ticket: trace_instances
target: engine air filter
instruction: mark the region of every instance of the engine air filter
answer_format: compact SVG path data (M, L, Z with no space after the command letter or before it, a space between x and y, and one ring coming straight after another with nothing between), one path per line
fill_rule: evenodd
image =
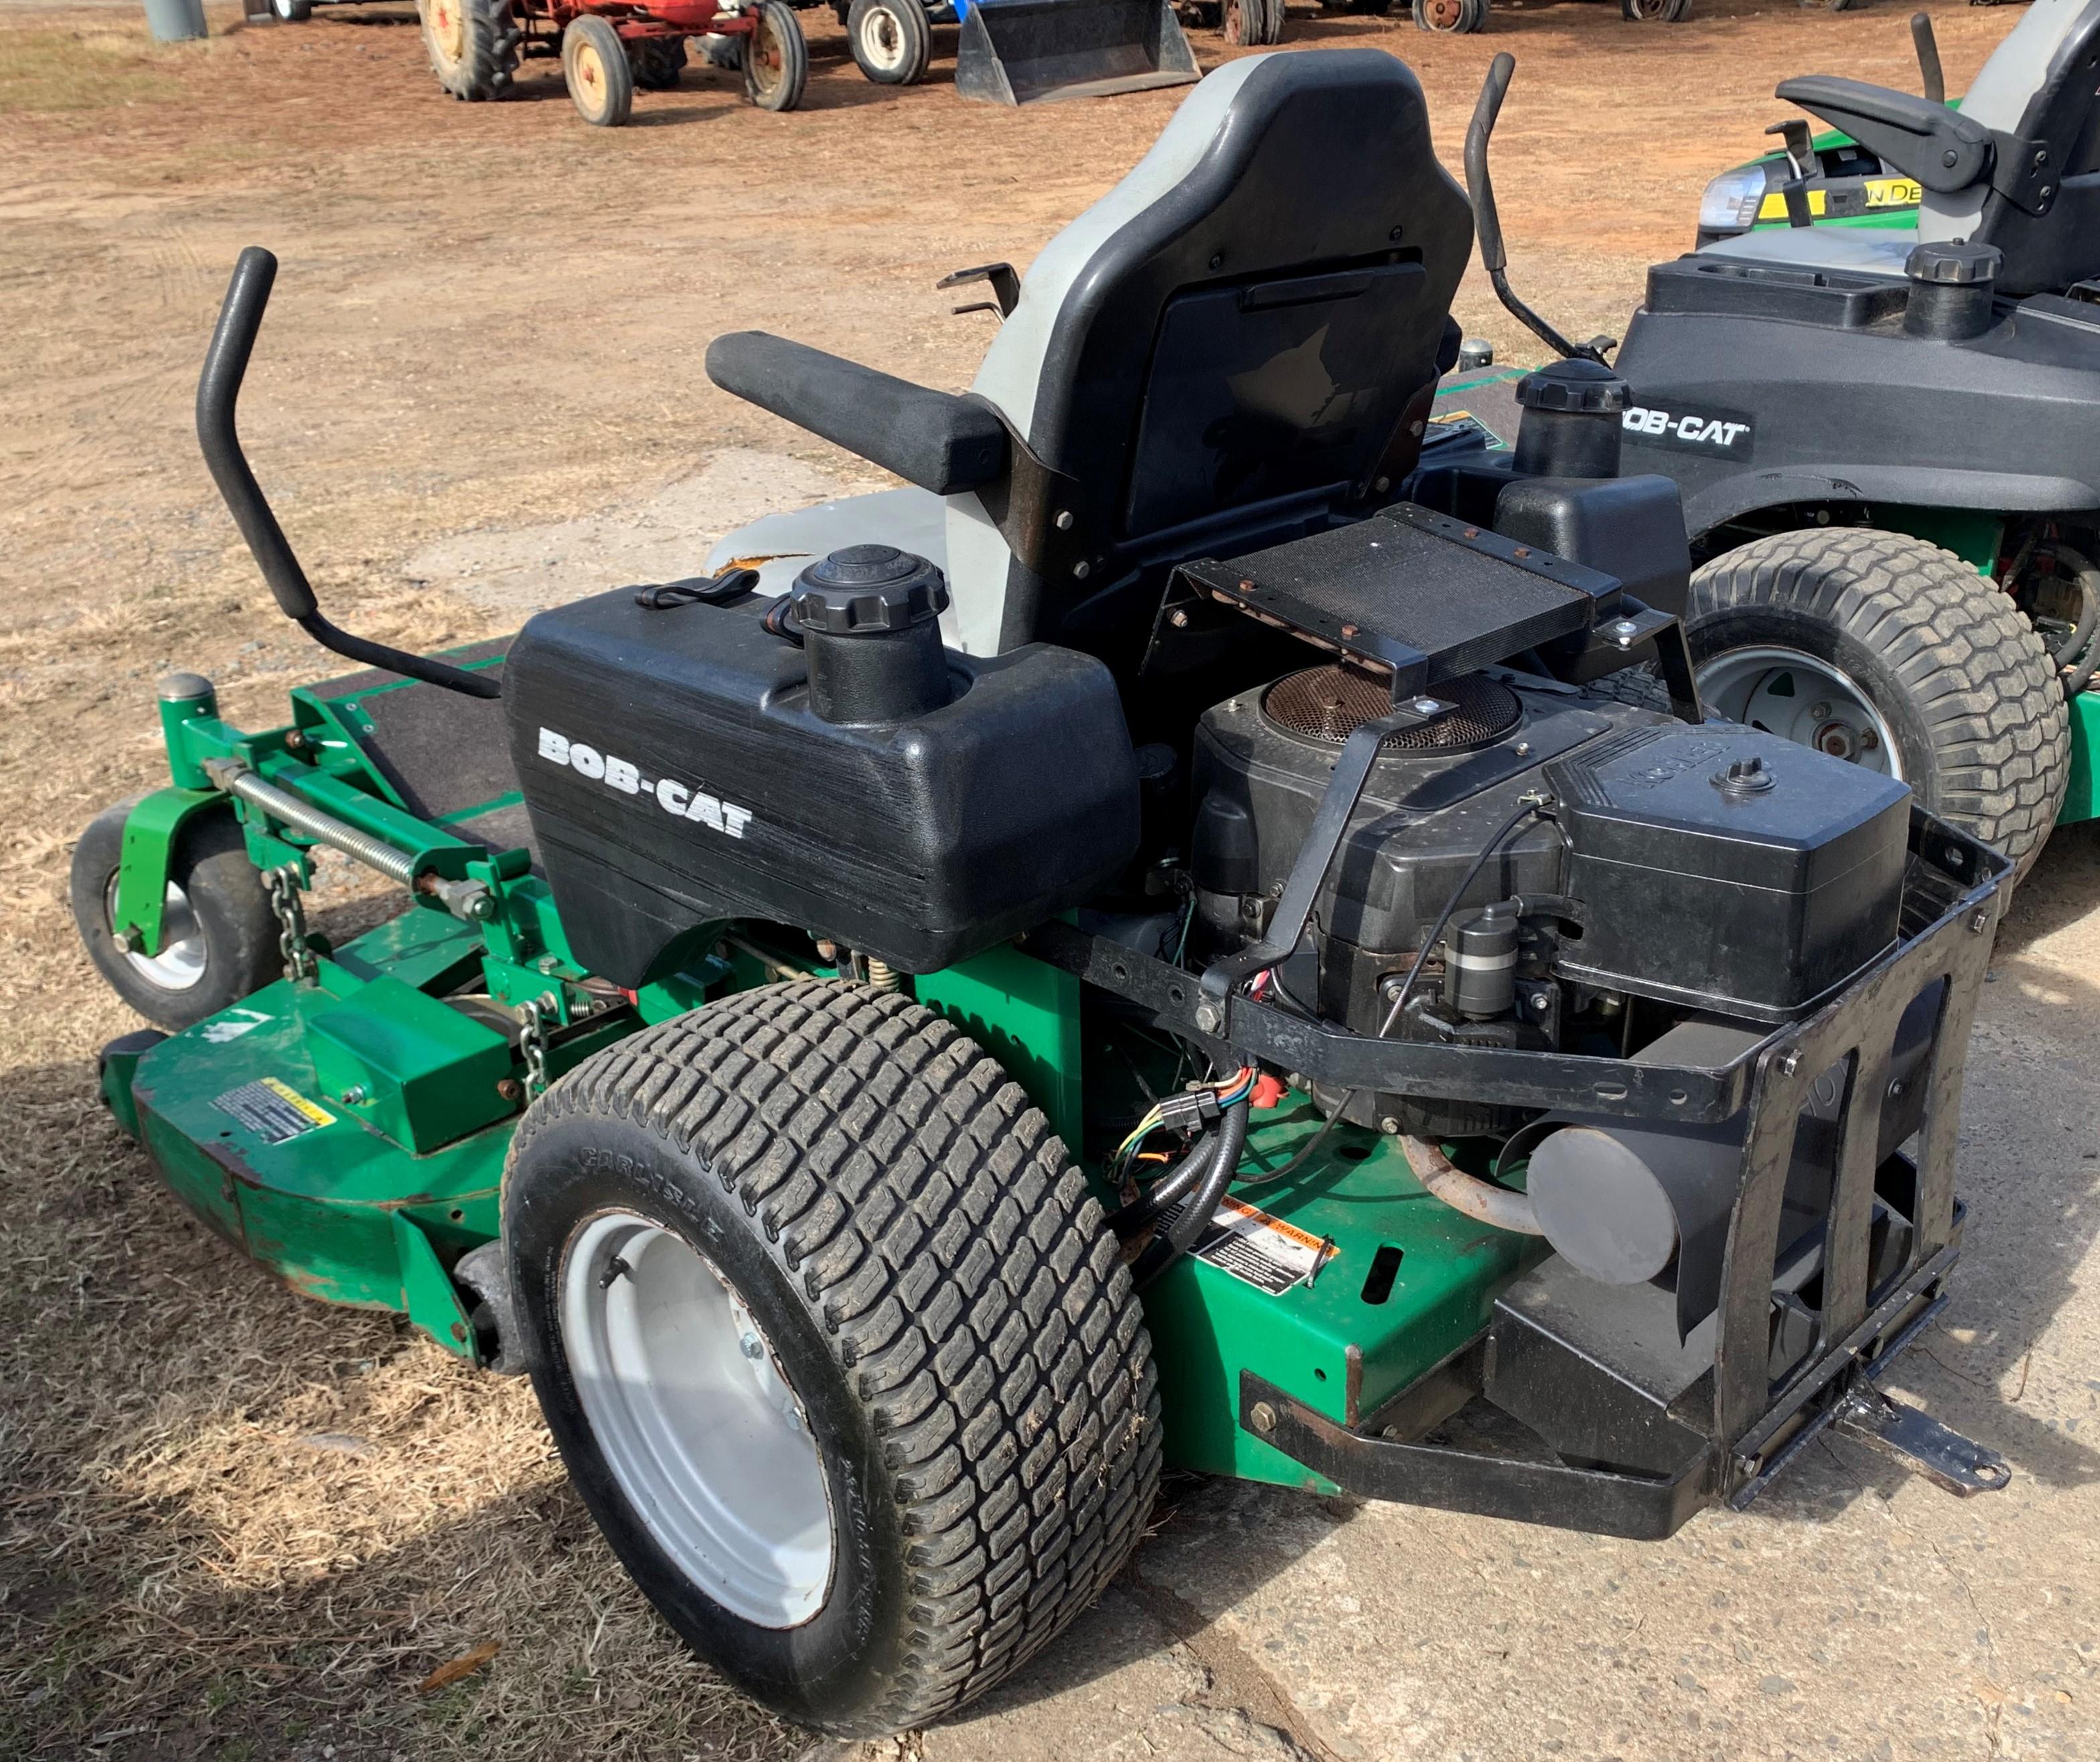
M1262 702L1263 714L1273 725L1288 733L1339 746L1361 725L1387 713L1390 707L1390 687L1385 677L1343 665L1330 664L1286 676L1268 688ZM1432 688L1438 696L1457 705L1456 712L1435 722L1387 736L1382 751L1450 752L1467 750L1493 741L1516 724L1522 709L1516 693L1498 681L1475 673L1440 682Z

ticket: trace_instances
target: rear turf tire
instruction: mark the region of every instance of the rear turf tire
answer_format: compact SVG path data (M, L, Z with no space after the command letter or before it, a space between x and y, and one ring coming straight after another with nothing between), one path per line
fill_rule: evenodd
M521 31L511 15L510 0L417 0L421 33L431 67L441 86L462 102L490 101L504 95L512 86L518 61Z
M281 975L279 929L260 877L248 857L244 836L230 806L208 808L184 823L172 853L164 923L167 934L160 954L150 957L123 951L116 943L110 907L121 858L124 828L134 802L107 808L86 827L73 853L68 894L77 930L95 967L121 997L146 1019L173 1033L219 1013Z
M922 0L852 0L847 24L850 49L856 64L867 79L880 85L907 86L921 82L926 75L932 52L931 28Z
M567 90L580 116L593 127L623 126L631 117L635 89L634 72L625 46L608 20L593 14L574 18L562 32L562 63Z
M2024 869L2047 840L2068 784L2070 736L2062 687L2042 639L2009 597L1952 554L1909 536L1868 529L1794 531L1762 538L1707 563L1693 575L1686 625L1709 714L1727 713L1706 685L1732 653L1762 647L1798 651L1854 683L1894 735L1898 771L1926 807L2001 850Z
M518 1327L543 1411L575 1482L614 1550L671 1626L746 1692L789 1720L843 1737L879 1736L938 1719L1003 1678L1092 1603L1135 1548L1157 1488L1160 1447L1156 1377L1137 1301L1113 1238L1062 1144L999 1064L938 1016L898 994L808 981L749 991L643 1032L580 1065L536 1103L520 1125L503 1188L503 1228ZM732 1511L749 1481L727 1475L728 1507L651 1485L669 1459L704 1489L717 1433L696 1428L686 1455L636 1455L620 1416L638 1387L595 1343L630 1337L594 1318L600 1291L640 1313L692 1318L671 1362L721 1365L726 1389L746 1359L764 1400L744 1393L770 1486L821 1476L824 1564L798 1542L765 1619L734 1552L664 1513ZM664 1266L683 1267L691 1299L660 1305ZM723 1325L743 1331L743 1358L707 1345ZM642 1265L613 1267L611 1246L641 1243ZM710 1384L697 1393L712 1411L742 1411ZM790 1446L799 1426L815 1445L805 1464Z

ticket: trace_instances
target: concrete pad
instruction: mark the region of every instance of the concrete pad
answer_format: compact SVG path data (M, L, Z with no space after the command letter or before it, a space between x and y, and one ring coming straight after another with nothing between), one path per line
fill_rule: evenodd
M957 1720L923 1734L925 1762L1267 1756L1357 1762L1389 1758L1847 1759L2094 1758L2100 1747L2100 1265L2093 1245L2100 1177L2100 832L2088 826L2060 832L2025 885L2003 930L1972 1047L1964 1103L1960 1190L1973 1215L1951 1310L1903 1363L1890 1388L2012 1460L2010 1489L1961 1501L1850 1441L1821 1441L1749 1512L1706 1512L1665 1543L1628 1543L1538 1527L1191 1479L1174 1489L1171 1517L1103 1601L1021 1675Z

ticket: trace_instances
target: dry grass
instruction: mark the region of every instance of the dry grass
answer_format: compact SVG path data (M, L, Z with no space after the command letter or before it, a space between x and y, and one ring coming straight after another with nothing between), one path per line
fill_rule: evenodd
M11 1756L319 1756L329 1745L338 1758L779 1756L804 1747L721 1685L665 1632L600 1543L554 1458L527 1384L479 1376L389 1316L325 1309L269 1283L190 1220L159 1187L95 1099L88 1044L118 1023L90 1006L42 1063L13 1062L0 1079L0 1256L11 1274L0 1295L0 1753ZM333 887L322 919L338 935L374 916L368 891ZM486 1663L426 1693L418 1685L452 1659L494 1646ZM58 930L48 893L9 926ZM36 864L54 882L64 852L48 850Z
M209 41L185 44L154 45L140 26L132 32L117 29L114 19L77 30L42 29L8 32L0 58L0 114L84 112L178 98L185 91L183 73L212 49Z

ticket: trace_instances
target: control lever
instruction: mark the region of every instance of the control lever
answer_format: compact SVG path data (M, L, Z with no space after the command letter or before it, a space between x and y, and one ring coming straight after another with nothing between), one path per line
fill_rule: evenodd
M238 396L274 282L278 261L267 250L250 245L238 258L201 373L195 404L199 441L209 469L280 610L324 647L353 660L478 698L495 699L501 694L499 680L355 636L333 625L320 614L312 589L250 468L236 434L236 417Z
M1797 117L1770 125L1764 131L1765 135L1781 136L1791 174L1780 188L1790 226L1799 229L1813 224L1806 184L1820 167L1812 148L1812 134L1806 121Z
M1603 366L1608 339L1599 338L1585 345L1571 342L1515 294L1506 276L1506 255L1488 164L1488 144L1515 65L1514 56L1502 51L1493 59L1465 139L1464 161L1468 190L1473 202L1481 260L1498 299L1511 313L1563 357L1586 359Z
M1930 104L1945 103L1945 85L1943 68L1930 17L1924 11L1917 11L1912 15L1910 27L1921 71L1923 97Z

